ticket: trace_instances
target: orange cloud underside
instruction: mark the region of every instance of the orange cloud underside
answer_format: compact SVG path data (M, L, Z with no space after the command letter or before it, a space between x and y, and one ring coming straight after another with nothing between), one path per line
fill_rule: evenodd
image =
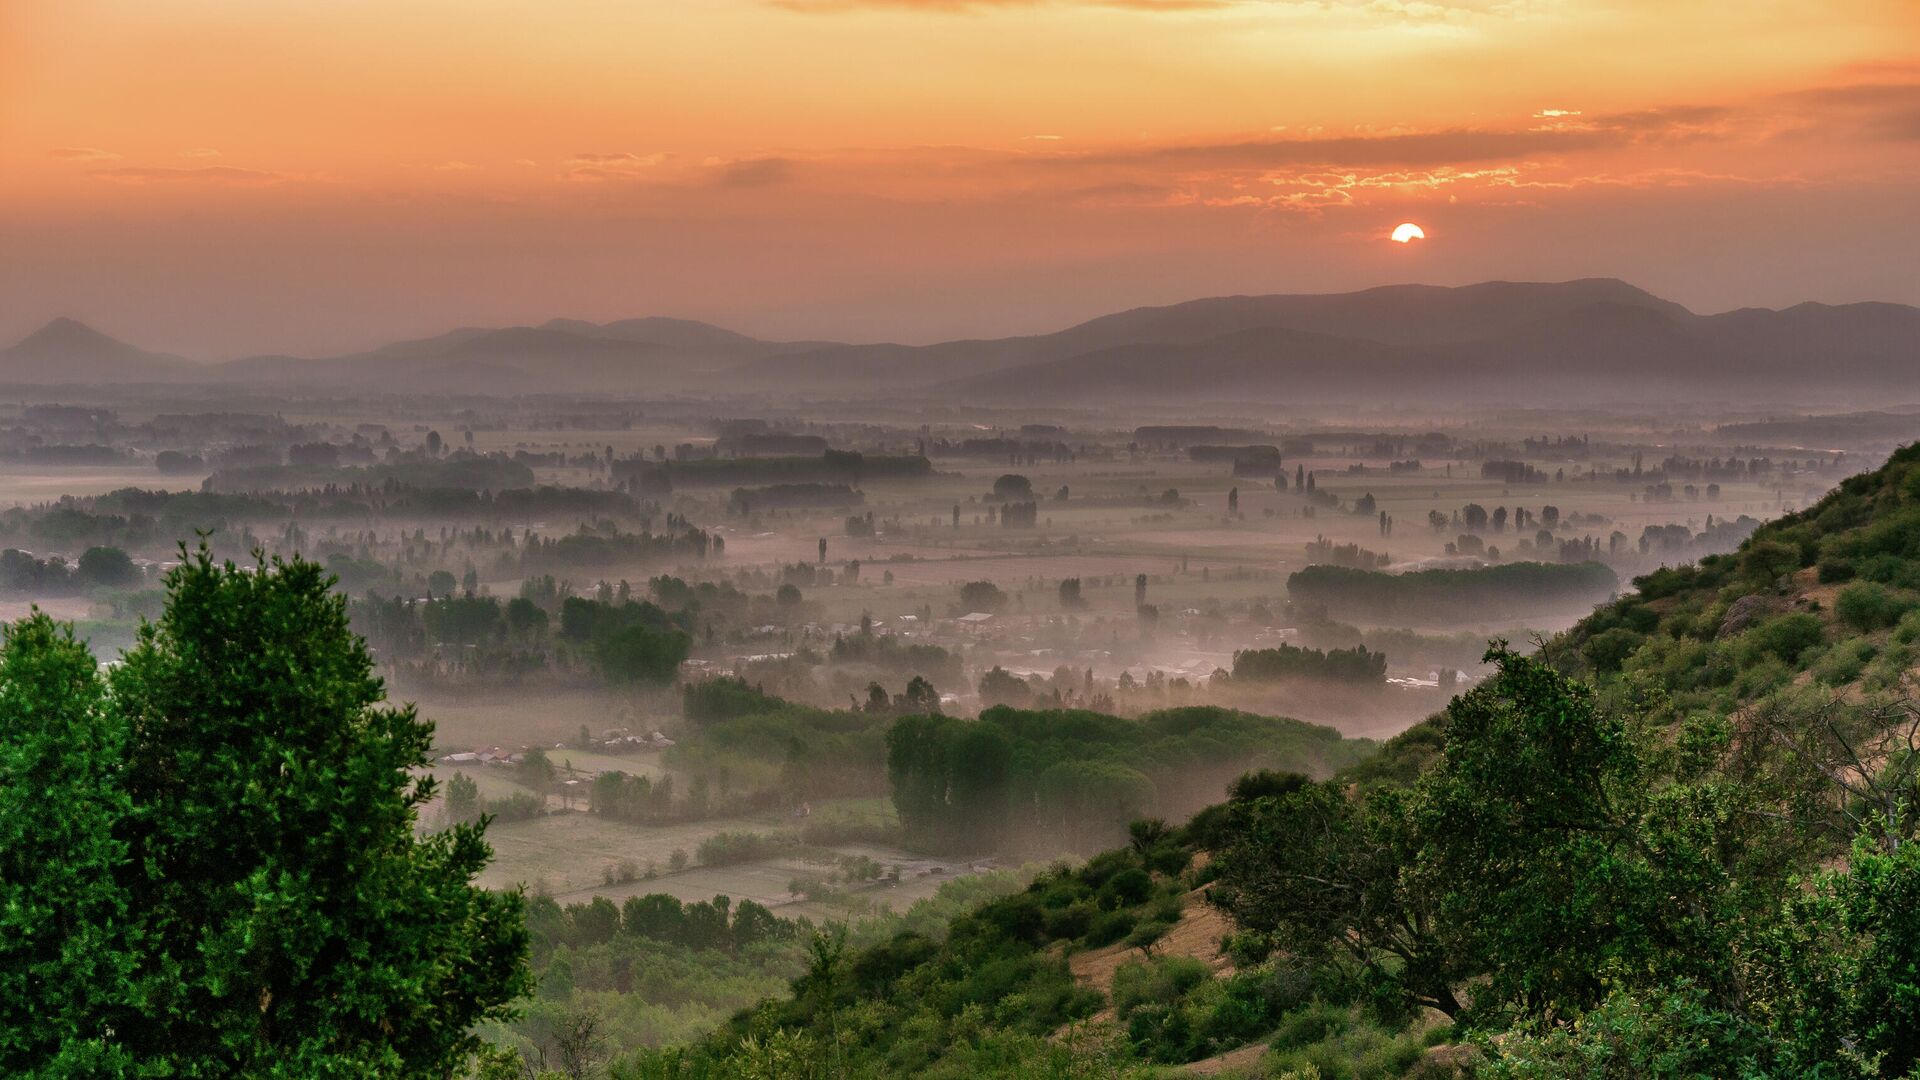
M868 267L954 279L1015 261L1072 263L1159 252L1239 251L1255 236L1309 263L1416 214L1468 218L1497 250L1519 252L1540 211L1641 217L1654 241L1676 209L1712 195L1735 207L1804 208L1808 220L1830 221L1839 201L1896 202L1920 160L1920 7L1883 0L1842 5L1776 0L1742 6L1668 0L1326 0L796 0L459 2L64 0L0 8L0 239L51 242L25 223L113 218L130 250L175 243L189 219L236 254L302 239L323 264L376 234L462 252L476 287L507 289L530 250L547 259L542 288L651 290L683 309L723 314L740 281L673 280L668 263L568 251L561 238L656 239L685 272L769 235L805 243L815 291L840 297L849 318L876 294ZM417 252L387 269L404 293L436 264ZM57 261L42 275L77 293L86 275ZM56 287L23 275L0 282L52 296Z

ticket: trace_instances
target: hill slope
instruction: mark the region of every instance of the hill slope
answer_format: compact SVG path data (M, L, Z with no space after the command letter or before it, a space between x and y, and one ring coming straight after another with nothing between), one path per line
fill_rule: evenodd
M764 341L698 321L649 316L604 323L555 318L538 326L468 327L349 355L318 358L261 355L202 368L136 349L62 320L0 354L0 375L16 381L127 381L174 375L257 384L486 392L733 392L960 396L987 402L1062 404L1190 401L1409 398L1440 401L1562 399L1571 394L1636 397L1676 394L1728 400L1905 399L1920 352L1920 308L1878 303L1742 310L1704 317L1616 279L1586 279L1552 283L1493 282L1457 287L1397 285L1339 294L1227 296L1117 312L1048 334L918 345Z
M1911 963L1920 952L1920 825L1912 796L1920 790L1920 716L1910 705L1920 638L1920 447L1908 447L1808 509L1765 526L1737 552L1654 574L1531 657L1496 649L1497 674L1366 763L1326 783L1276 773L1251 776L1182 830L1139 824L1130 846L1042 876L1025 892L980 906L937 941L909 934L848 956L823 945L791 996L744 1014L689 1055L644 1057L635 1067L750 1071L780 1059L794 1075L1142 1076L1168 1064L1254 1069L1250 1075L1384 1076L1907 1075L1920 1063ZM1223 952L1170 934L1209 902L1234 917Z
M220 378L249 383L365 386L370 383L410 390L457 387L465 391L499 393L616 390L635 392L684 389L706 373L766 355L813 347L814 343L762 342L706 323L666 318L638 318L602 324L559 318L536 327L462 328L429 338L398 342L361 353L326 358L254 357L218 365L211 371Z
M1754 398L1807 387L1806 371L1818 365L1821 392L1852 394L1903 387L1920 349L1920 310L1891 304L1802 305L1782 311L1754 309L1703 317L1618 280L1589 279L1555 283L1491 282L1464 287L1390 286L1343 294L1220 297L1110 314L1052 334L919 345L846 346L775 356L746 365L739 374L758 385L802 387L839 392L937 387L942 392L1004 401L1085 402L1201 400L1254 396L1266 400L1387 393L1466 399L1491 393L1506 395L1677 391Z
M0 382L42 384L100 382L129 383L170 381L191 374L196 367L180 357L146 351L106 335L72 319L58 317L19 342L0 351Z

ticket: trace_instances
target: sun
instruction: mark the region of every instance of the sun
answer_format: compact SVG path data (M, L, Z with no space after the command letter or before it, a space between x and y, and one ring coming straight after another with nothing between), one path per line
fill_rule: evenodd
M1422 227L1414 223L1406 222L1397 226L1392 230L1391 238L1394 242L1405 244L1413 240L1424 240L1426 235Z

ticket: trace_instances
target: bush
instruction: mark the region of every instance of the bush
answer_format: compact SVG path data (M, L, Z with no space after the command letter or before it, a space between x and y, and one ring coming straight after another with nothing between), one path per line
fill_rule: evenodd
M1351 1024L1352 1018L1348 1009L1321 1003L1317 1003L1283 1017L1271 1044L1277 1050L1309 1046L1343 1033Z
M1818 581L1823 584L1829 584L1850 581L1856 576L1856 569L1851 560L1839 557L1826 557L1817 564Z
M1517 1031L1483 1044L1489 1059L1478 1074L1504 1080L1541 1080L1566 1076L1725 1075L1727 1066L1752 1054L1751 1032L1735 1018L1705 1006L1703 993L1689 989L1641 1000L1621 993L1570 1024L1533 1031Z
M1788 664L1795 664L1806 650L1820 644L1824 637L1824 626L1817 616L1803 611L1778 616L1763 623L1742 635L1753 659L1757 660L1760 655L1771 655Z
M1837 687L1848 684L1859 678L1866 666L1878 653L1878 649L1870 641L1855 640L1837 644L1826 653L1814 667L1816 679L1824 685Z
M1582 654L1597 672L1611 673L1619 670L1624 662L1640 645L1644 639L1641 634L1625 626L1620 626L1605 631L1588 639L1581 648Z
M1111 944L1124 938L1131 932L1137 920L1132 912L1120 910L1106 912L1095 918L1085 934L1084 942L1086 946L1095 948Z
M798 842L791 836L744 832L718 832L704 839L697 848L698 860L704 866L722 866L757 860L796 847Z
M1153 918L1137 923L1125 940L1129 946L1145 949L1157 942L1173 928L1174 922L1159 918Z
M1086 935L1100 914L1093 904L1082 901L1049 911L1046 917L1045 928L1047 936L1054 939L1074 940Z
M1840 589L1835 602L1835 611L1843 623L1863 633L1869 633L1896 625L1905 614L1916 606L1912 600L1897 595L1883 585L1873 582L1856 582Z
M1145 962L1130 961L1121 965L1114 973L1111 994L1115 1014L1124 1020L1136 1009L1148 1004L1171 1005L1195 987L1210 978L1210 971L1204 962L1192 957L1181 956L1161 958Z
M1098 900L1101 907L1110 910L1142 903L1152 890L1152 879L1146 871L1137 867L1129 867L1110 878L1098 891Z

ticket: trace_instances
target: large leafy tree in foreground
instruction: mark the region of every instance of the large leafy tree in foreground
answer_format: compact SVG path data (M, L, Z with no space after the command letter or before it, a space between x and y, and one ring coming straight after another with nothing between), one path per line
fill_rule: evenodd
M84 645L41 613L9 626L0 640L0 1074L106 1075L125 1069L128 1056L106 1039L107 1019L126 1001L131 964L127 896L117 876L128 864L124 840L114 834L130 808L117 776L123 735L110 714L96 664Z
M204 549L168 576L168 607L111 674L103 700L70 640L33 619L14 628L0 670L0 727L11 781L13 766L89 811L63 830L9 814L0 817L6 912L88 903L62 941L42 946L44 956L100 939L96 956L55 958L46 975L24 987L26 1016L68 1017L39 1040L64 1040L55 1048L28 1047L10 1011L0 1048L18 1047L21 1070L66 1073L51 1053L98 1052L101 1064L83 1071L198 1077L446 1076L475 1049L474 1023L495 1016L526 989L526 938L519 895L489 893L471 883L490 855L479 823L420 838L415 819L434 786L409 771L427 762L432 728L409 708L386 707L365 646L348 628L345 604L320 566L297 560L241 568L215 563ZM36 843L76 853L59 874L26 868ZM91 733L53 751L33 749L49 725Z

